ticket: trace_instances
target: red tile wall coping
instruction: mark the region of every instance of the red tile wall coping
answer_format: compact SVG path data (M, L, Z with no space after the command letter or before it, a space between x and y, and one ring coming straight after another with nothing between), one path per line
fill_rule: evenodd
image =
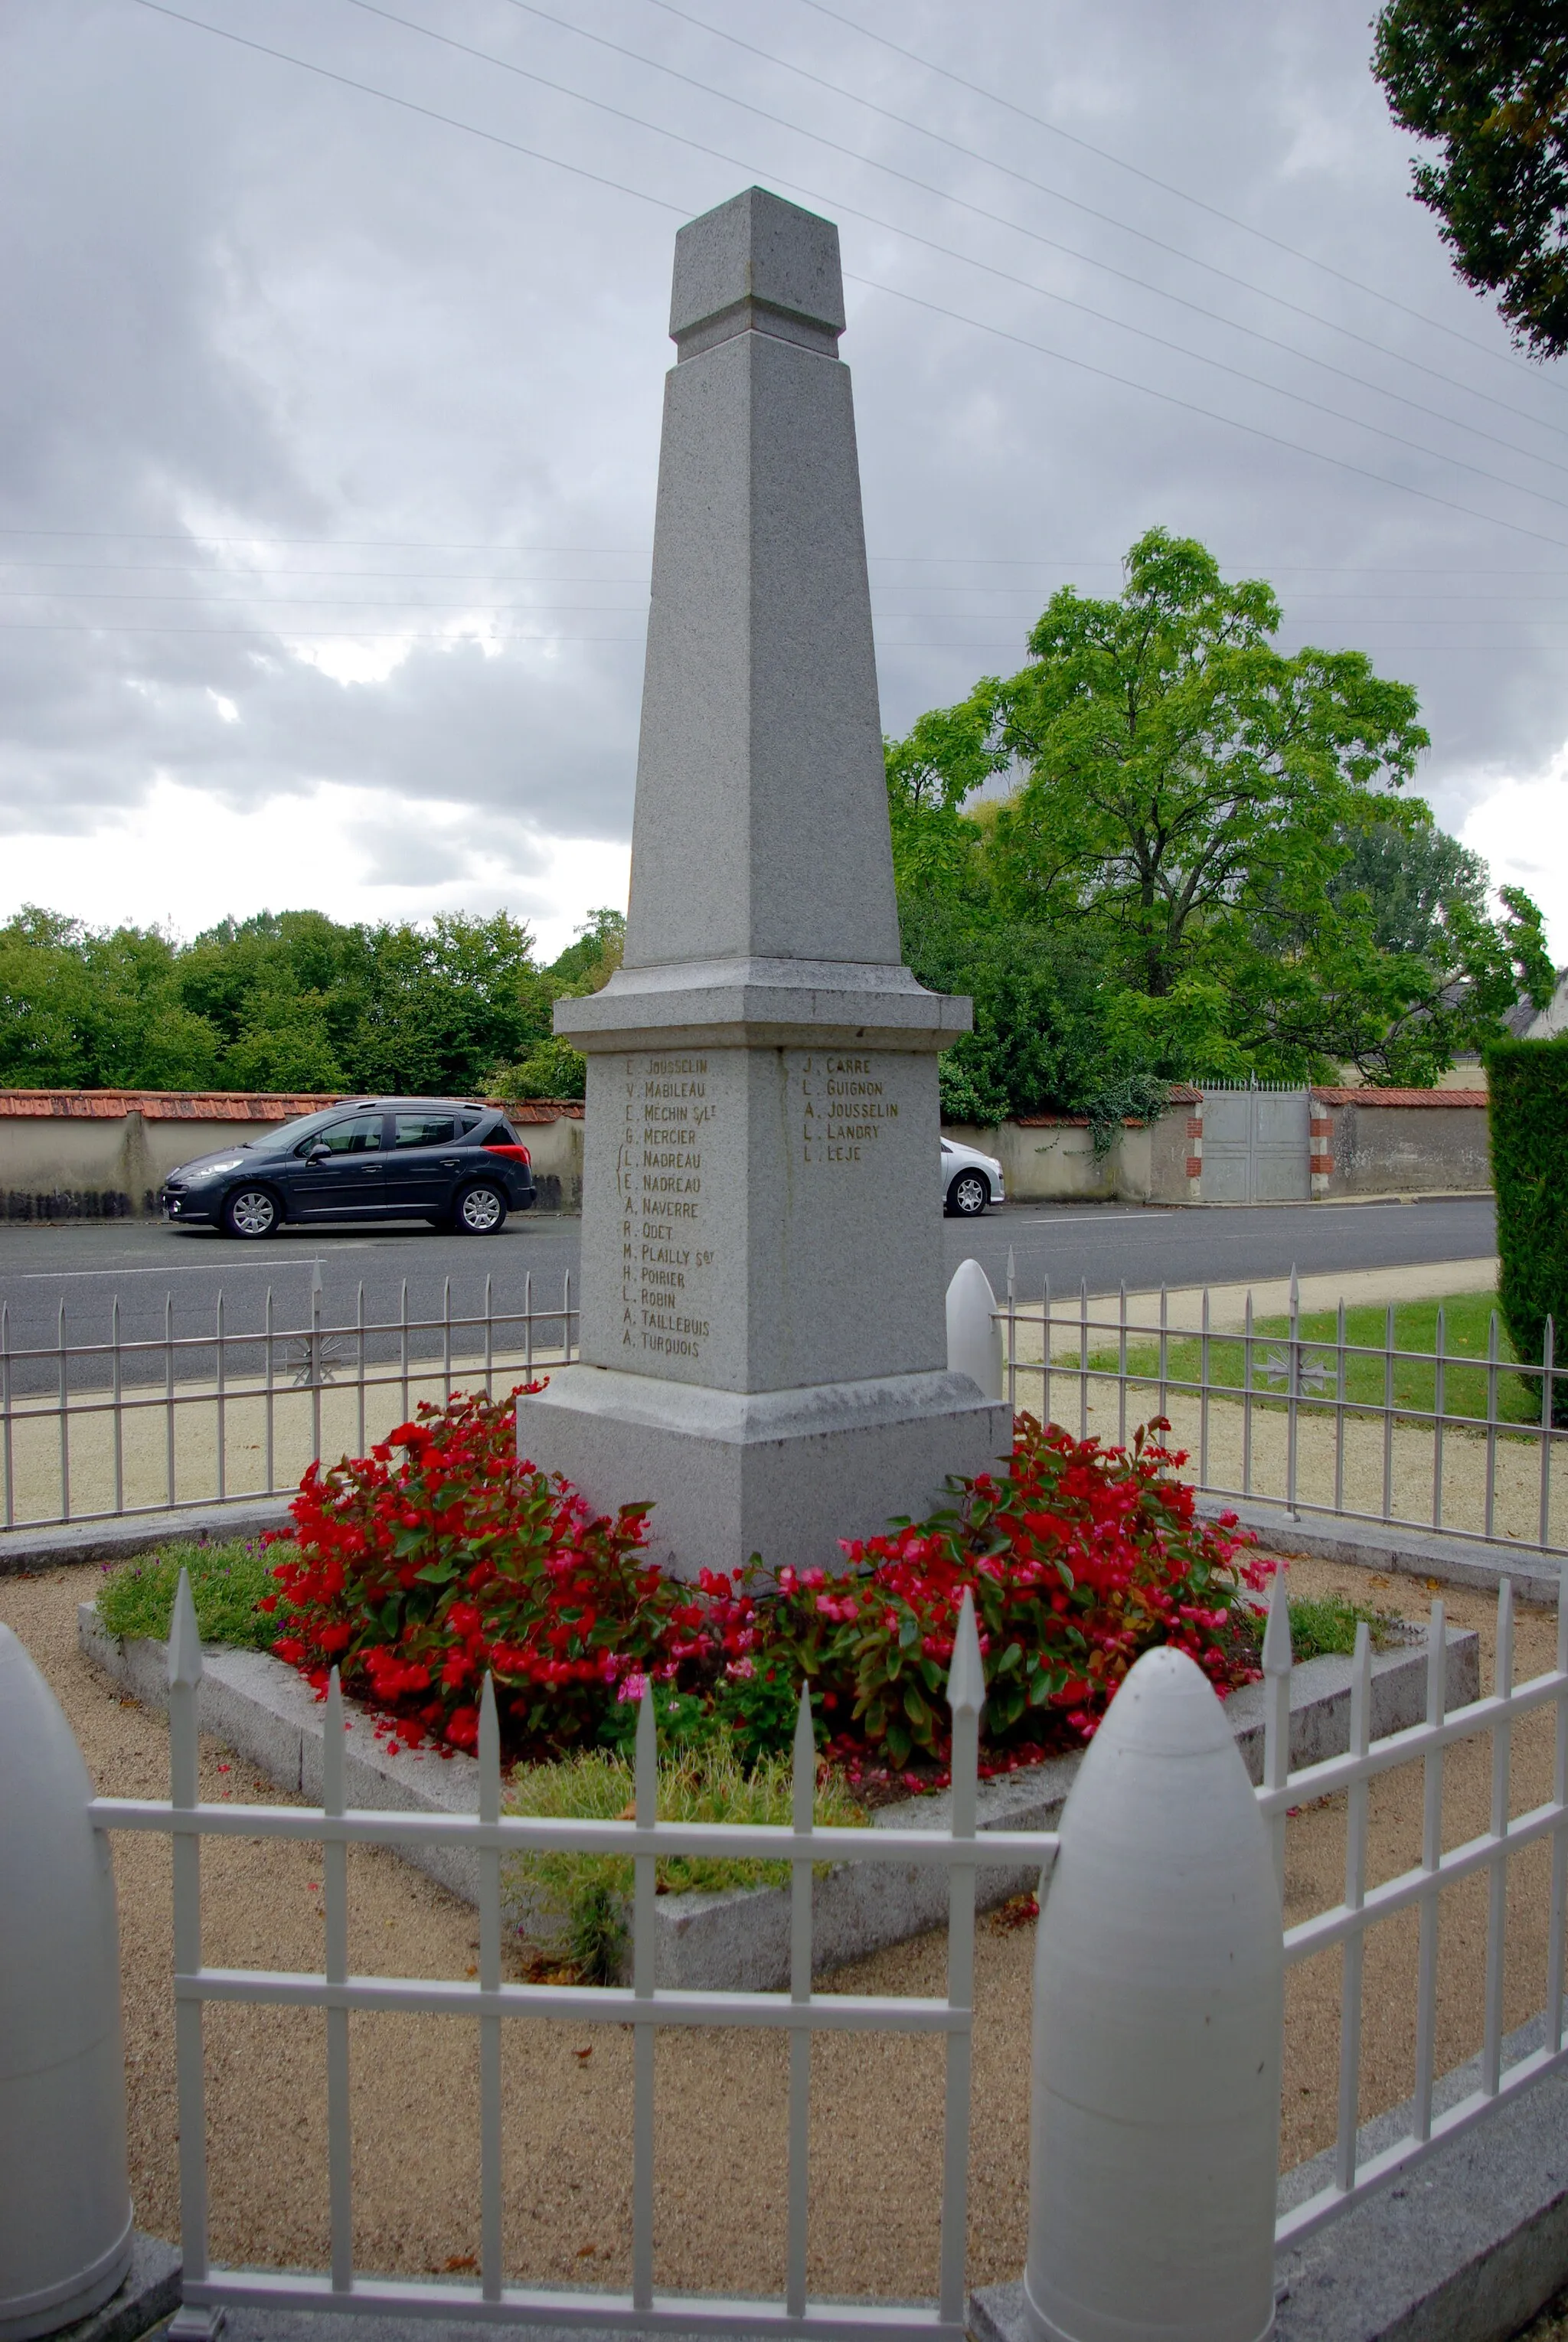
M134 1112L146 1119L235 1122L283 1122L365 1094L324 1094L176 1093L0 1088L0 1117L120 1119ZM504 1107L514 1121L537 1126L563 1118L581 1119L584 1111L582 1100L508 1101L490 1098L486 1103Z
M1485 1108L1489 1102L1486 1090L1432 1089L1382 1089L1370 1086L1353 1087L1313 1087L1310 1094L1312 1100L1333 1106L1358 1105L1372 1107Z

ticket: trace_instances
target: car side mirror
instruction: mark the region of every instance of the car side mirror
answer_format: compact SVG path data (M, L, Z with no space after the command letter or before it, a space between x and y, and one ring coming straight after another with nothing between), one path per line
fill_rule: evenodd
M306 1159L313 1166L330 1160L331 1150L325 1144L319 1144L311 1149Z

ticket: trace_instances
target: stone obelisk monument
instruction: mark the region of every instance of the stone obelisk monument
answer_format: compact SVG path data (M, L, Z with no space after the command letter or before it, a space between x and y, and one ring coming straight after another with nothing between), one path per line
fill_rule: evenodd
M681 1575L745 1562L839 1564L838 1542L940 1502L946 1474L984 1470L1007 1450L1008 1416L945 1364L936 1055L971 1024L970 1002L931 995L901 966L850 378L835 352L844 320L836 227L754 187L678 232L670 331L679 355L665 395L624 965L598 995L557 1004L554 1026L588 1055L580 1357L518 1410L522 1452L575 1482L596 1507L650 1498L652 1551Z

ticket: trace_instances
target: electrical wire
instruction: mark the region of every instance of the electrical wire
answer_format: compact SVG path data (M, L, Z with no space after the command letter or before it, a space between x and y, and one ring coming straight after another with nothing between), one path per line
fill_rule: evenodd
M1050 301L1168 352L1204 365L1274 396L1283 397L1352 427L1388 440L1393 444L1468 472L1490 483L1568 510L1568 499L1511 479L1482 465L1339 408L1305 393L1254 375L1223 359L1172 339L1149 328L1121 319L1090 303L1044 285L971 255L796 180L774 175L778 185L790 187L814 202L830 204L836 211L988 275L1011 287ZM524 66L394 12L374 0L346 0L346 4L471 58L488 65L633 125L746 172L754 168L748 159L676 131ZM1528 460L1537 462L1568 474L1568 466L1478 430L1472 435L1487 438ZM940 196L944 192L883 164L874 165ZM1457 418L1437 415L1438 419L1454 429L1468 429ZM1306 355L1283 344L1273 343L1299 359ZM850 148L838 149L863 163L867 159ZM1366 389L1377 389L1357 376L1346 377ZM1325 361L1307 361L1323 364L1329 372L1343 373ZM1213 318L1215 313L1201 310L1202 315ZM1386 396L1400 397L1401 394L1383 393ZM1256 337L1268 342L1272 337L1260 335ZM1422 408L1422 413L1435 414L1435 410ZM995 221L996 215L982 214Z
M1565 385L1530 365L1428 315L1205 200L1130 163L1115 154L924 56L840 13L823 0L800 0L802 5L881 46L1020 117L1030 124L1225 223L1381 303L1510 368L1524 373L1561 395Z
M647 0L647 5L883 118L1193 266L1474 399L1492 405L1537 428L1561 435L1563 427L1439 369L1137 226L907 115L903 115L682 8L672 0ZM754 104L539 5L537 0L508 0L508 5L528 15L859 161L1106 274L1333 374L1359 386L1461 428L1458 419L1202 305L1100 258L949 192ZM1477 434L1529 458L1535 453L1490 433Z
M1030 348L1079 370L1137 391L1145 396L1202 416L1285 449L1343 470L1384 487L1392 487L1473 519L1562 548L1568 541L1500 516L1483 513L1426 489L1379 474L1343 457L1332 455L1281 435L1204 407L1196 402L1183 399L1108 368L1098 366L1047 345L931 300L846 271L845 281L860 284L868 289L889 295L1017 346ZM684 207L575 165L486 130L483 130L454 116L445 115L308 60L267 45L203 19L195 18L166 5L166 0L135 0L135 5L253 51L295 65L337 84L387 101L400 107L461 130L469 131L489 142L574 174L651 204L663 210L684 214ZM928 245L934 250L944 252L945 248L906 231L875 220L872 215L855 210L854 215L866 219L873 225L887 226L889 232L904 235L913 241ZM984 263L970 262L970 265L979 267L1028 291L1042 290ZM1544 492L1527 488L1516 483L1501 481L1511 492L1535 496L1541 502L1554 503L1561 501L1545 495ZM1435 460L1460 463L1460 459L1443 456L1439 451L1422 449L1416 442L1401 442L1417 452L1432 455ZM1354 426L1378 431L1379 426L1356 424L1355 418L1343 417ZM797 190L810 194L811 190L800 189L800 183L785 180L779 183L796 186ZM839 208L847 212L854 210L851 205L840 205ZM1263 384L1261 387L1274 391L1278 386ZM1182 350L1183 355L1196 357L1198 354ZM1321 410L1331 415L1337 411L1324 407ZM1287 392L1281 395L1295 397L1300 395ZM1304 401L1308 405L1317 405L1319 402ZM1477 470L1481 467L1463 465L1467 469ZM1165 345L1180 350L1180 345ZM718 150L703 149L714 155ZM743 161L737 167L748 167ZM964 255L952 255L962 261ZM1382 432L1383 436L1396 435ZM681 141L694 145L697 142ZM736 158L724 157L734 163ZM584 100L592 105L598 101Z

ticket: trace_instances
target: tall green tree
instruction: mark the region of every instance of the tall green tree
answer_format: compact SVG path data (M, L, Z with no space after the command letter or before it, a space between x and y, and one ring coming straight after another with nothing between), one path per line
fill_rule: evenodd
M895 858L904 899L965 902L969 920L1057 936L1096 977L1097 1062L1115 1076L1316 1076L1350 1058L1372 1079L1429 1082L1450 1056L1460 1027L1489 1032L1541 959L1538 912L1521 895L1503 923L1488 920L1467 872L1455 868L1440 907L1429 901L1426 930L1441 929L1441 951L1379 939L1392 915L1391 873L1409 842L1405 925L1418 914L1430 809L1404 792L1426 738L1412 688L1377 675L1363 653L1277 650L1280 607L1264 582L1227 583L1204 546L1154 529L1130 549L1121 596L1090 600L1068 586L1054 596L1029 638L1030 662L1011 678L984 677L965 703L925 716L887 752ZM1011 784L1002 803L973 802L983 783Z
M1413 195L1438 216L1456 272L1471 287L1496 294L1517 345L1542 358L1559 356L1568 348L1568 16L1559 0L1390 0L1376 18L1373 68L1399 125L1441 147L1441 158L1413 164Z

